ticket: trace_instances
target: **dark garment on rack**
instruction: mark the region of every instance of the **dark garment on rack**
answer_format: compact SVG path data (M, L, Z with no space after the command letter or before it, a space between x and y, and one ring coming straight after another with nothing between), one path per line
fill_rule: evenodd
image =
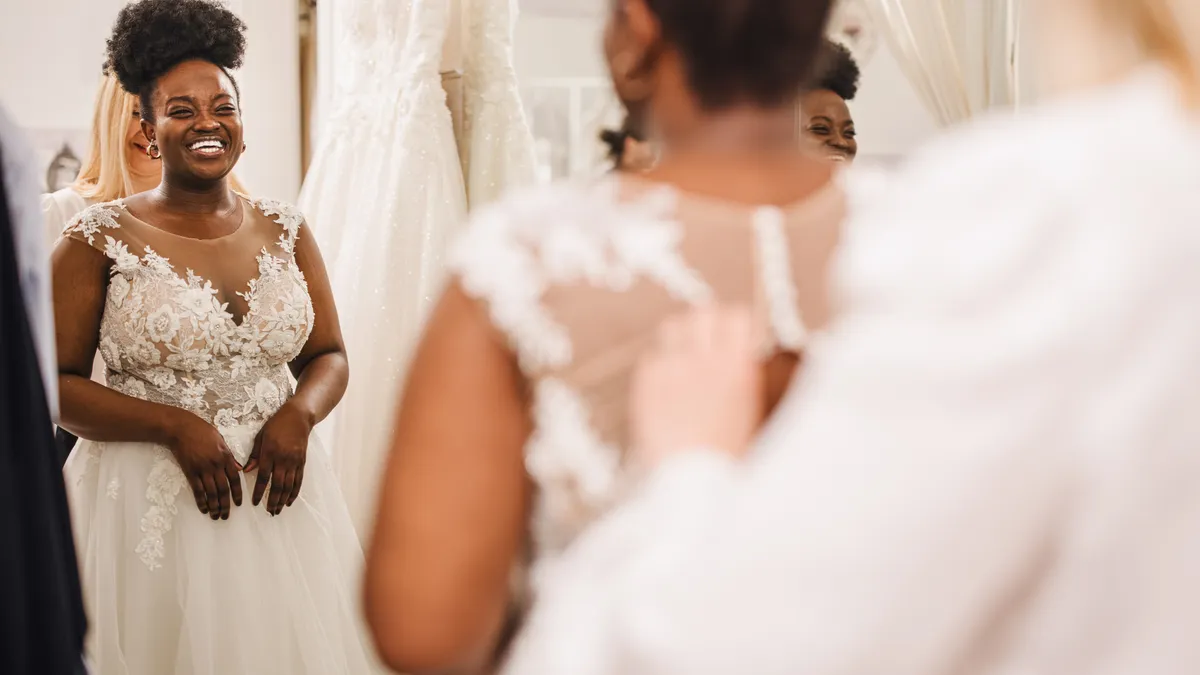
M7 675L79 675L85 672L82 655L86 623L60 459L25 299L22 293L14 231L22 225L14 222L0 164L0 583L4 588L0 606L0 673Z

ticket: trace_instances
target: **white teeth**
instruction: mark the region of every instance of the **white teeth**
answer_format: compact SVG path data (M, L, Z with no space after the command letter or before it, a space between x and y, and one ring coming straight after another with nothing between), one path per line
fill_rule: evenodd
M200 151L211 152L223 149L224 145L222 141L215 139L207 139L203 140L197 141L188 146L192 151Z

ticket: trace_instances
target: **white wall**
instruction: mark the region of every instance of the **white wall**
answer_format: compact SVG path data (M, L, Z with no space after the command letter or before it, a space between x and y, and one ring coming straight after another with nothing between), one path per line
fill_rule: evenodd
M89 128L91 121L93 100L104 57L104 42L123 0L0 0L0 100L20 125L37 137L57 132ZM253 193L293 201L300 186L300 139L297 19L294 0L248 0L239 4L249 28L246 65L237 75L242 93L248 151L236 171Z
M860 152L864 156L892 156L905 153L936 130L932 117L926 111L886 45L881 46L871 61L864 65L859 95L851 105L859 135ZM525 12L518 21L515 38L515 59L518 75L523 79L573 77L604 77L608 74L602 60L600 43L604 20L599 17L566 17L535 15Z

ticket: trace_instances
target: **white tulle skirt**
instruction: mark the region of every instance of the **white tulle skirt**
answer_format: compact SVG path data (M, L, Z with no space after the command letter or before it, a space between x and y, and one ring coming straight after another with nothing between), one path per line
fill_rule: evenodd
M249 502L256 474L242 475L244 500L225 522L201 514L180 469L165 448L143 443L79 443L66 464L65 473L89 619L88 655L96 673L109 675L351 675L381 672L360 620L359 585L363 561L361 549L330 467L329 457L314 437L310 443L303 487L297 501L276 517ZM238 426L221 430L236 457L244 464L258 429Z

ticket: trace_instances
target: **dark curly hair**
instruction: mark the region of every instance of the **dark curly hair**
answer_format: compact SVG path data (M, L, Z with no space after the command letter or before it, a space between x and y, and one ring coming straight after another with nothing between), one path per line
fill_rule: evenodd
M228 74L240 99L240 92L230 72L243 64L246 24L232 12L215 0L137 0L120 10L107 45L106 73L114 75L125 89L140 97L143 118L152 121L152 99L158 79L182 62L194 59L204 60L218 66Z
M853 100L857 93L859 85L860 69L852 54L847 47L839 43L827 41L821 61L820 74L813 86L814 89L824 89L832 91L843 99L848 101Z
M745 103L772 106L788 103L810 83L833 0L645 0L647 7L659 18L664 40L680 53L686 65L689 82L703 108L717 109Z

